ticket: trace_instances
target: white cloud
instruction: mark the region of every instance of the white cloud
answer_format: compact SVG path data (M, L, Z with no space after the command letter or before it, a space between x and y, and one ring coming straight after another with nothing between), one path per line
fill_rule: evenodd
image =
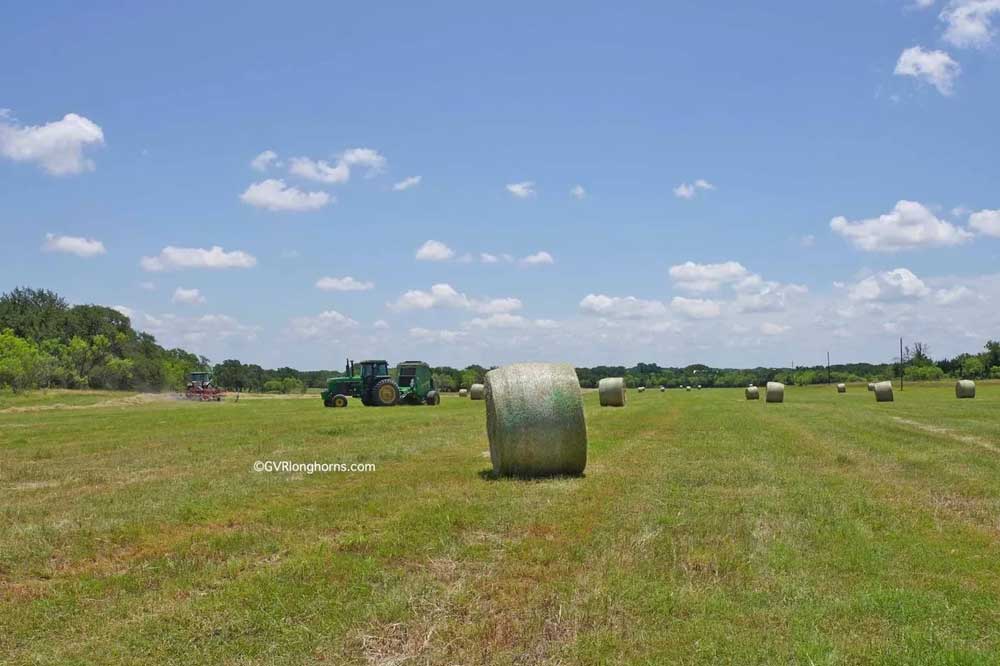
M748 313L777 312L785 311L796 297L802 296L809 292L805 286L790 284L781 284L776 282L749 280L741 289L734 304L737 312Z
M426 261L446 261L452 258L456 253L444 243L434 240L428 240L418 249L415 256L417 260Z
M59 235L55 235L51 233L47 233L45 237L45 241L42 247L43 251L50 252L68 253L81 257L91 257L106 253L105 247L101 241L79 237Z
M683 264L672 266L669 270L669 275L679 289L688 291L701 292L716 291L724 285L736 283L751 276L750 272L741 264L735 261L729 261L712 264L699 264L688 260Z
M944 39L955 46L984 48L990 44L995 33L992 24L996 14L1000 14L1000 0L951 0L941 13L939 18L946 23Z
M433 285L429 291L417 290L411 290L404 293L395 302L387 304L391 309L403 311L408 310L426 310L438 308L445 308L469 310L484 314L507 313L521 308L523 304L519 299L513 298L480 299L470 298L466 294L458 292L449 284L442 283Z
M271 165L276 163L278 157L277 153L272 150L265 150L259 154L251 161L250 166L254 169L262 172L267 170Z
M615 297L590 293L580 301L579 306L584 312L614 319L646 319L662 317L668 314L668 309L662 302L654 300L645 300L630 296L624 297Z
M482 263L497 263L500 259L495 255L485 252L480 254L480 259Z
M585 189L582 185L578 184L570 188L570 193L572 197L578 200L584 199L588 195Z
M968 301L975 297L975 293L970 289L963 285L958 285L954 287L937 290L934 294L934 301L939 305L944 306L948 306Z
M288 186L282 179L269 179L250 185L240 198L244 202L255 207L275 211L283 211L298 212L318 210L334 200L330 195L323 191L309 192L303 191L293 186Z
M316 160L306 157L294 157L289 160L289 172L302 178L332 184L346 183L351 177L351 166L361 166L367 168L366 176L370 177L382 172L386 163L386 159L374 149L364 148L354 148L343 151L334 166L323 160Z
M690 199L694 197L696 192L694 186L686 183L683 183L674 188L673 192L676 197L686 199Z
M294 157L289 160L289 172L306 179L333 184L348 182L350 176L350 167L341 161L333 167L323 160L315 161L306 157Z
M848 296L852 301L871 302L896 301L922 298L929 295L931 291L923 281L908 269L904 268L898 268L893 270L877 273L858 282L850 288Z
M418 175L405 178L401 181L394 184L392 188L395 191L404 191L415 187L421 183L423 177Z
M671 301L671 307L674 311L694 319L705 319L717 317L721 315L721 307L719 303L715 301L706 299L692 299L676 296Z
M704 179L697 179L693 184L683 183L674 188L673 193L677 198L690 199L694 198L699 190L714 190L716 186Z
M367 281L359 281L349 275L344 277L321 277L315 284L316 288L327 291L364 291L374 289L374 283Z
M523 181L523 182L507 184L506 188L514 197L523 199L531 197L536 194L535 185L534 181Z
M182 346L195 346L200 347L231 339L254 341L260 328L256 326L244 324L232 316L220 314L208 314L196 317L181 317L171 314L155 316L144 314L138 323L138 327L155 335L160 343L167 347Z
M390 328L389 323L384 320L380 319L373 322L373 328L380 330L386 330Z
M152 272L196 268L220 269L237 268L250 268L256 265L256 258L245 252L238 250L227 252L220 246L214 246L209 249L197 248L186 248L167 246L156 257L142 257L140 265L144 270Z
M12 160L36 163L53 175L77 174L95 169L94 162L85 156L84 151L88 145L104 145L104 135L101 127L85 117L72 113L65 115L62 119L40 126L20 126L5 110L0 110L0 154Z
M148 281L141 281L138 285L142 290L152 291L156 289L155 283Z
M293 336L302 339L327 339L339 333L358 327L358 322L343 314L334 310L326 310L315 316L305 316L293 318L290 322L288 330Z
M779 335L790 330L790 326L786 325L777 324L770 322L763 322L760 326L760 330L762 334L770 336Z
M362 166L368 169L366 176L370 177L381 173L384 169L387 162L386 158L376 150L368 148L354 148L344 151L340 156L340 162L349 166Z
M172 299L172 303L185 304L201 304L205 303L205 299L201 294L199 288L194 288L188 289L179 287L175 289Z
M135 316L136 312L134 309L123 305L116 305L111 307L112 309L131 319Z
M554 259L551 254L545 251L540 251L536 253L525 257L521 259L521 262L528 265L537 265L552 264L554 263Z
M897 203L892 211L874 218L852 222L841 216L833 218L830 223L831 230L849 240L856 248L866 251L889 252L919 248L950 246L961 244L971 238L972 234L936 217L928 208L918 202L902 200Z
M982 210L971 214L969 218L969 226L979 233L989 236L1000 237L1000 209L995 210Z
M491 329L496 328L525 328L530 326L531 322L525 318L519 315L514 315L507 313L497 313L484 318L474 318L468 322L470 327Z
M479 312L484 314L503 313L507 313L521 309L524 305L519 299L509 297L507 298L501 298L478 301L474 299L471 300L472 308Z
M961 66L947 53L940 50L928 51L919 46L915 46L907 49L902 52L895 67L894 74L901 76L910 76L927 82L934 86L942 95L952 95L954 88L954 82L961 72Z
M420 327L415 327L408 330L408 334L411 339L421 342L448 343L458 342L468 335L467 331L444 330L432 330Z

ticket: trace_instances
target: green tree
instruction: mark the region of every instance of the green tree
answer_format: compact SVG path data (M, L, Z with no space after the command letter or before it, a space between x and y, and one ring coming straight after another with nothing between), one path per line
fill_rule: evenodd
M38 387L45 365L45 358L36 345L30 341L16 336L12 330L8 329L0 332L0 387L9 388L15 392Z
M968 378L977 378L982 376L984 372L984 366L982 360L977 356L969 356L963 360L961 368L963 377Z

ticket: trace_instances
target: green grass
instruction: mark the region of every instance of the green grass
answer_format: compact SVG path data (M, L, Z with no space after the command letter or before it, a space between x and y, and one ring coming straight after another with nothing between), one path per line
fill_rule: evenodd
M1000 653L1000 384L980 383L976 400L956 400L950 384L909 386L890 404L877 404L862 385L841 396L830 387L788 388L784 405L746 402L740 389L630 393L626 409L598 408L596 392L585 395L590 445L586 476L532 481L490 479L483 403L447 396L439 407L323 409L315 396L293 399L241 399L239 403L133 402L68 409L44 407L68 401L43 399L36 410L0 413L0 662L16 664L799 664L997 664ZM254 460L376 464L374 473L254 473Z

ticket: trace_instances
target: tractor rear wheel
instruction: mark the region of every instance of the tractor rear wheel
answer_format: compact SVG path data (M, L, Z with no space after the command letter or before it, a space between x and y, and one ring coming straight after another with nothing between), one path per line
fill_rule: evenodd
M425 398L425 403L430 406L437 406L440 402L440 397L439 393L435 390L430 390L427 394Z
M395 406L399 401L400 395L400 391L398 387L392 379L383 379L375 384L372 390L372 398L376 406Z
M333 406L339 408L346 408L348 405L348 397L342 394L339 394L333 397Z

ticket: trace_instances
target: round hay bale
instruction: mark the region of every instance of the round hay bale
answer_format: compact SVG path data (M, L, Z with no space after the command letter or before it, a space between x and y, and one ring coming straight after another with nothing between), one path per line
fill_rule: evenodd
M872 393L875 389L875 383L871 382L869 382L867 386L867 390Z
M846 384L840 382L837 386L837 392L840 393L846 393Z
M601 406L621 407L625 406L626 396L626 386L623 378L619 377L607 377L598 381L599 401Z
M472 384L469 389L469 396L470 400L484 400L485 388L483 384Z
M686 386L685 389L686 391L690 391L692 390L691 386Z
M487 430L490 446L490 454L495 474L527 477L582 473L586 465L587 451L587 433L581 393L575 369L569 364L524 363L505 366L486 373L485 390Z
M893 402L893 389L891 381L883 381L874 384L874 391L877 402Z
M646 390L645 386L639 386L637 389L638 392L643 392Z
M774 382L767 382L765 394L767 403L783 403L785 387L784 383Z
M754 386L750 386L745 389L745 396L747 400L759 400L759 389Z
M667 389L663 386L660 386L659 388L660 392L665 392L666 390Z
M956 397L960 399L975 398L976 392L976 386L974 381L970 380L960 380L956 382L955 389Z
M468 390L463 388L458 391L459 398L460 397L464 398L468 396Z

